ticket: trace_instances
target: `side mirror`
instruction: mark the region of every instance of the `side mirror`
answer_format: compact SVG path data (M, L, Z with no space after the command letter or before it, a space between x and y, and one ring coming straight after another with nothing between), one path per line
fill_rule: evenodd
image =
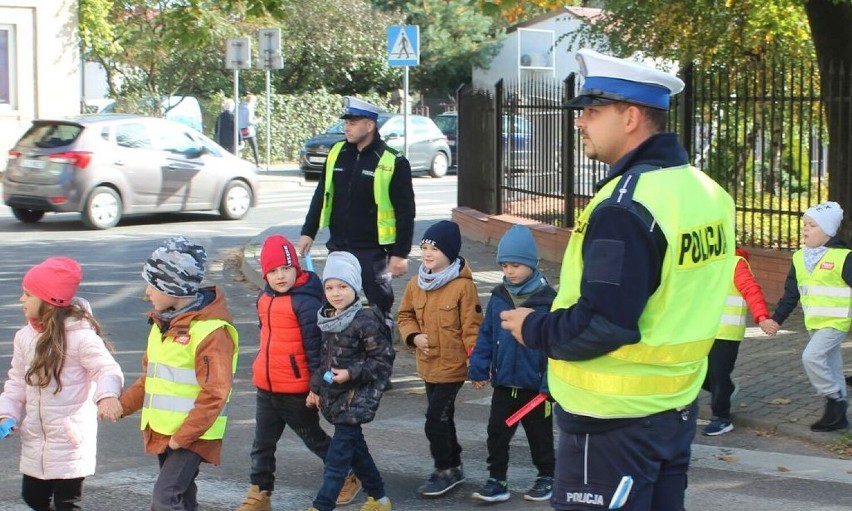
M188 149L185 154L187 158L194 159L200 157L207 152L206 148L202 145L203 146L197 146L193 148Z
M397 133L390 133L385 137L385 140L392 140L396 139L401 138L401 135Z

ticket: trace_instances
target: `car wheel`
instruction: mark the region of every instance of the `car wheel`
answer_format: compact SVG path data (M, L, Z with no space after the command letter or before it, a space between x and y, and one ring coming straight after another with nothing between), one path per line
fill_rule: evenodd
M35 223L42 219L46 211L38 210L33 210L24 208L12 207L12 211L14 216L20 221L24 223Z
M433 157L429 171L430 177L437 178L445 176L447 173L449 165L448 156L444 153L439 151Z
M105 186L101 186L94 189L90 194L85 204L85 208L83 211L83 223L88 227L94 229L107 229L117 225L122 215L122 200L118 193L113 189Z
M248 212L250 208L252 200L252 192L248 185L244 182L234 180L227 185L223 194L219 210L222 217L228 220L235 220L242 219Z

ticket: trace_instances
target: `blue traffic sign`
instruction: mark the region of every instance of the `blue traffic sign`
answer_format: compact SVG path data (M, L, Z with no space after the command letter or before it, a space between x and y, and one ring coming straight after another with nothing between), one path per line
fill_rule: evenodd
M420 53L419 26L415 25L399 25L395 26L389 26L387 30L388 62L389 66L414 66L419 65Z

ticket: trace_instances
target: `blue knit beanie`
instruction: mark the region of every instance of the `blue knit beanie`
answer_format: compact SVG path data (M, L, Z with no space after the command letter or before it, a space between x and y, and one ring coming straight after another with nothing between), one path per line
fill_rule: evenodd
M535 240L530 229L522 225L513 225L503 236L498 244L497 253L497 263L517 263L522 264L534 269L537 268L539 256Z
M432 225L426 230L420 244L430 244L438 248L449 260L451 264L458 258L462 242L459 226L455 223L447 220L442 220Z

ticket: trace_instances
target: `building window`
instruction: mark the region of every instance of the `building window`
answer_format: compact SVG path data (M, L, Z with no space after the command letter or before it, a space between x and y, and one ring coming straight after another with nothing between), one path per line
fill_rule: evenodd
M14 68L14 26L0 24L0 107L5 106L12 106L13 100L13 86L14 82L13 78Z

